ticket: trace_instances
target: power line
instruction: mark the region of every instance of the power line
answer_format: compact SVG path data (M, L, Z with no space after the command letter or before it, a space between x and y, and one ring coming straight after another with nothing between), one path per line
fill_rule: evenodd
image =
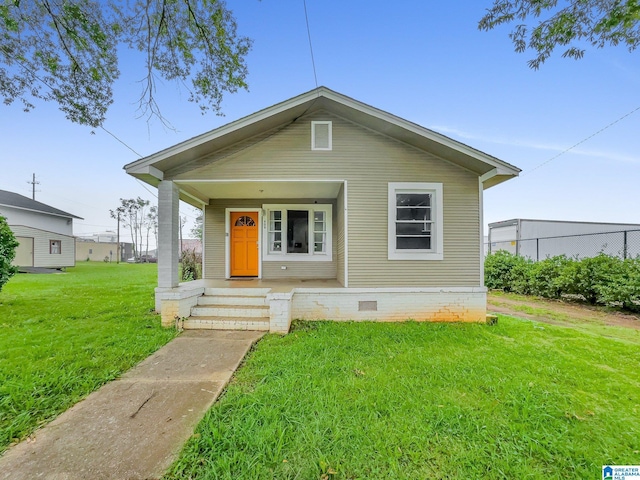
M640 110L640 106L639 106L612 122L580 141L576 143L570 147L564 150L533 168L523 173L519 176L523 176L529 174L554 160L587 141L601 133L616 124L633 114L639 110Z
M158 196L146 187L146 185L137 178L135 177L133 178L150 194L155 198L158 199Z
M318 88L318 83L315 63L313 51L310 31L307 11L306 0L303 0L304 9L305 15L306 25L310 50L314 76L316 88Z
M101 129L111 136L116 140L141 158L142 158L142 155L135 150L130 146L118 137L113 133L102 126L100 126Z

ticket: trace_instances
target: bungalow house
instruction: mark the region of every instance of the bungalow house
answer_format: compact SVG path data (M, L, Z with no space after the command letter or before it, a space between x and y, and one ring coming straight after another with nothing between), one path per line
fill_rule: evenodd
M183 318L185 328L242 328L287 332L291 319L459 321L484 321L486 314L486 290L483 284L483 260L482 205L483 191L518 175L518 168L437 133L326 88L321 87L124 166L127 173L158 188L159 210L158 285L155 304L165 326ZM204 210L203 280L178 284L178 255L179 199Z
M40 267L58 269L75 265L75 238L73 234L73 219L81 218L19 194L0 189L0 215L6 218L9 226L19 243L13 264L21 268Z

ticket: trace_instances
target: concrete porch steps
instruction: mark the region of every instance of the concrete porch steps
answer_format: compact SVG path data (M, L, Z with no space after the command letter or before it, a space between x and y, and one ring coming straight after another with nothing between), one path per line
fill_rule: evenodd
M192 316L185 320L183 326L184 329L193 329L228 330L240 330L263 331L269 331L270 327L270 321L269 317L246 318L247 317L222 317Z
M198 317L204 316L211 317L245 317L250 318L269 317L269 306L265 305L241 305L227 304L201 305L199 304L191 308L191 315ZM227 303L234 299L225 299Z
M188 329L242 330L270 331L270 309L266 297L270 289L238 288L206 288L203 295L197 299L197 304L191 307L191 315L183 322L183 328Z

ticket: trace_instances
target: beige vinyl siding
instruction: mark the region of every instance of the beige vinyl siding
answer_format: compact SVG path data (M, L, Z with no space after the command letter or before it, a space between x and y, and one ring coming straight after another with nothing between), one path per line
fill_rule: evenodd
M205 206L205 270L204 277L211 279L225 279L225 216L227 208L254 208L261 211L263 204L292 204L309 203L309 199L264 199L254 200L212 200L209 206ZM335 248L338 227L335 213L336 207L335 200L329 199L316 199L319 204L331 204L333 212L332 239L334 245L332 261L316 261L312 262L304 261L262 261L262 279L288 279L292 278L309 279L335 279L337 274L337 260ZM264 235L264 223L260 225L261 235ZM286 271L281 269L282 265L287 267Z
M191 164L195 169L187 171L185 166L172 177L166 174L165 179L318 179L348 180L347 212L349 229L348 250L348 278L350 287L417 286L478 286L480 282L479 192L477 175L432 155L328 113L319 112L299 119L288 126L253 139L226 151ZM441 182L443 186L444 230L444 260L392 261L387 259L388 201L388 182ZM333 147L331 151L312 151L310 146L311 120L331 120L333 124ZM224 242L224 235L214 235L215 222L207 230L207 243ZM220 260L208 259L210 264L220 269Z
M82 241L78 241L76 244L76 261L98 261L103 262L107 258L113 262L117 262L117 243L88 242Z
M284 262L267 261L262 263L263 270L262 275L262 279L336 279L336 262L294 262L290 261ZM287 266L286 270L281 269L282 265Z
M10 227L16 236L33 238L33 267L56 268L70 267L75 265L75 237L60 234L37 229L25 226L11 225ZM57 240L61 242L61 254L50 254L50 240Z
M204 246L204 270L203 274L204 278L215 279L225 279L225 207L222 205L211 205L205 207L204 224L204 235L205 239Z

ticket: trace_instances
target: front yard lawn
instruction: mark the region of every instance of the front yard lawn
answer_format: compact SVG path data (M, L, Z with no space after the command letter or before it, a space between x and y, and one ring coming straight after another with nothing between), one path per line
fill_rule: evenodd
M115 378L176 336L175 331L161 328L159 317L149 312L153 307L153 290L156 280L156 265L135 264L78 263L76 267L68 269L67 273L45 275L19 274L7 283L0 294L0 453L14 440L24 438L40 425L47 422L105 383Z
M267 335L258 343L224 394L206 415L166 479L295 479L568 478L601 478L602 464L634 465L640 464L640 332L608 327L607 336L502 316L497 325L413 323L298 323L288 336Z

